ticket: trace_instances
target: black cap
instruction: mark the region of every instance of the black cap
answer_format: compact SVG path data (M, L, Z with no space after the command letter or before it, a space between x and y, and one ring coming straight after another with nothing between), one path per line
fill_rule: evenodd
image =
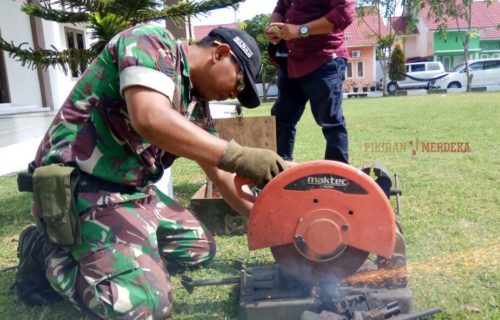
M250 108L254 108L260 105L260 101L255 84L255 82L260 75L261 67L261 57L259 49L254 38L244 31L230 28L219 27L213 30L207 35L217 39L226 44L228 44L240 63L244 70L245 80L245 88L237 97L240 103L245 107Z

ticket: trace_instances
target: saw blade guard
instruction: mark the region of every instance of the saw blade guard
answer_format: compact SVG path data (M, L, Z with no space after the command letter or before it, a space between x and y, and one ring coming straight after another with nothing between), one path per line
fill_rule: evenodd
M298 164L282 172L267 184L256 198L246 194L245 198L254 203L248 223L247 234L249 248L253 250L290 244L294 244L298 252L309 260L319 262L332 260L341 255L348 246L389 258L393 255L396 239L396 222L389 200L374 180L360 170L340 162L321 160ZM236 178L235 183L240 196L244 193L242 186L246 181Z

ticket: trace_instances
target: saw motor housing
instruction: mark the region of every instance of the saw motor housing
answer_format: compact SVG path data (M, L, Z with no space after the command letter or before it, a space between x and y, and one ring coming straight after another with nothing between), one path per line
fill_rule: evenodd
M254 202L248 225L247 235L249 248L253 250L271 248L277 263L282 263L292 276L304 278L307 282L311 282L334 276L338 278L355 273L371 253L390 260L396 247L397 229L395 217L388 197L381 188L371 177L361 170L340 162L321 160L297 164L281 173L269 182L256 198L242 190L243 180L236 180L237 189L242 197Z

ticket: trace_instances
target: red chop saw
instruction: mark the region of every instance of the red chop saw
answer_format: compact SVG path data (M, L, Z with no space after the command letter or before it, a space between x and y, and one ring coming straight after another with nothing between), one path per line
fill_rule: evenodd
M248 182L237 176L235 183L240 196L254 203L248 223L248 245L251 250L270 248L275 259L285 273L304 282L313 283L320 280L341 279L356 272L365 261L370 253L390 259L396 246L397 228L391 205L386 195L373 179L360 170L339 162L323 160L298 164L281 173L267 184L256 197L244 191L241 187Z
M256 197L243 187L250 182L238 177L234 181L240 196L254 203L247 227L248 246L252 250L270 248L276 262L271 265L244 266L243 261L235 261L234 267L241 273L238 277L215 279L194 280L185 275L181 276L181 282L190 294L195 287L217 285L238 284L239 320L276 320L280 319L315 320L321 319L352 320L356 319L371 320L387 319L402 320L422 319L439 312L440 308L430 308L414 313L412 291L407 287L406 274L406 252L404 239L397 225L389 200L390 195L396 195L399 209L399 180L396 174L396 189L391 189L392 183L385 167L377 162L373 165L376 181L369 176L373 166L367 163L360 170L342 163L322 160L297 164L281 173L267 184Z

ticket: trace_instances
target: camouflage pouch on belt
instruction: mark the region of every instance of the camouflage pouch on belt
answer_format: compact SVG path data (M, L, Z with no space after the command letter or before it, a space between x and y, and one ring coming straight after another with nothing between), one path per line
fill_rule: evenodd
M56 164L36 168L33 175L33 199L37 210L38 216L36 217L38 225L50 243L59 246L73 246L81 243L79 218L75 208L75 190L79 177L79 173L78 169L71 167L67 167Z

